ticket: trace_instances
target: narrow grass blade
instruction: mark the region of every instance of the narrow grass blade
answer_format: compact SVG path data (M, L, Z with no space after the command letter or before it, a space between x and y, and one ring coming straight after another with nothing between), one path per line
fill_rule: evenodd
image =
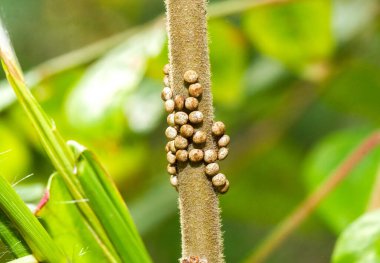
M83 187L85 193L89 200L91 206L102 223L117 251L124 262L139 262L143 263L151 261L130 214L122 198L113 182L91 152L87 150L82 146L74 142L70 142L70 145L73 149L77 158L77 169L78 177Z
M86 220L84 220L80 211L76 204L80 202L88 202L88 199L80 200L73 200L64 182L62 177L55 173L50 177L46 194L49 197L47 202L44 203L36 213L40 220L48 231L51 236L58 246L68 255L71 262L89 263L98 262L108 262L109 255L104 254L108 250L101 249L100 245L94 238L90 228Z
M74 159L73 155L58 131L53 121L48 118L46 114L26 86L21 68L20 68L15 54L8 36L0 19L0 58L8 80L15 92L21 105L31 121L38 134L44 148L56 169L63 178L73 198L80 200L85 198L82 191L80 184L77 179L74 172ZM114 256L110 262L119 262L117 255L104 230L101 224L91 208L87 203L79 203L77 204L93 229L93 233L98 241L104 243L101 247L107 248L107 254Z
M9 219L5 214L1 212L0 215L0 238L4 243L12 254L17 258L23 257L28 255L30 254L30 250L29 248L18 232L17 229L14 228L12 223Z
M0 176L0 208L1 212L5 214L16 227L36 257L40 261L47 261L57 263L66 262L66 258L37 219L17 194L12 187L4 178Z

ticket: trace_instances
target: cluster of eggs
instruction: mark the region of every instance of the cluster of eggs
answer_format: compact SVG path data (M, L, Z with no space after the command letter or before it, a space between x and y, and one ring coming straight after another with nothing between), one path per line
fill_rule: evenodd
M165 135L169 141L166 145L167 159L168 163L167 170L170 175L170 182L174 187L178 187L177 168L177 162L188 162L197 163L203 162L205 165L205 173L211 181L215 189L220 193L226 193L229 188L229 182L224 174L219 173L219 165L216 161L225 159L228 154L228 145L230 141L230 137L225 134L225 126L223 122L218 121L213 123L211 130L214 139L218 146L218 150L210 149L203 149L207 139L207 133L200 128L203 122L204 116L202 112L197 109L203 92L203 87L198 81L198 74L193 70L186 71L183 77L187 88L189 96L175 95L169 83L169 63L163 69L164 75L164 87L161 94L166 110L168 114L167 119L168 127L165 131ZM191 150L188 149L190 144L192 144Z
M205 259L201 259L197 256L191 256L187 258L181 260L181 263L207 263L207 260Z

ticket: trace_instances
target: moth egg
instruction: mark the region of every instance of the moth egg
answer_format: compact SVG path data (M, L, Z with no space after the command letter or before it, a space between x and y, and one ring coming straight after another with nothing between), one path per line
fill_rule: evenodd
M193 136L193 142L197 144L205 143L207 138L206 133L202 131L196 131Z
M191 111L195 110L196 109L197 109L199 103L197 99L193 97L188 97L187 99L186 97L185 104L185 108Z
M165 64L167 65L164 65L163 69L163 73L166 75L168 75L170 71L170 64Z
M203 117L204 117L202 112L198 111L194 111L189 114L189 119L191 123L198 124L203 122Z
M228 192L230 184L229 183L228 179L226 179L225 185L220 187L221 188L218 188L219 193L224 194Z
M174 113L170 113L167 117L167 124L170 126L175 126L175 122L174 115L175 115Z
M175 109L178 110L182 110L184 108L185 100L184 96L180 95L176 95L174 100L175 104Z
M218 163L208 163L210 164L206 165L205 170L206 175L211 176L212 176L216 175L219 171L220 168L219 167Z
M170 182L173 187L177 187L178 185L178 180L177 176L173 175L171 175L170 180Z
M169 151L167 154L167 161L171 164L175 164L176 160L176 156L171 152Z
M176 173L176 167L170 164L168 164L167 167L167 172L171 175L177 174Z
M204 161L207 163L212 163L216 161L218 157L217 152L215 150L209 149L211 150L206 150L204 153Z
M174 118L175 124L182 125L186 124L188 121L189 117L185 112L179 111L181 112L176 112L174 116Z
M223 160L227 157L229 152L228 149L229 148L223 147L219 149L218 154L218 158L219 160Z
M212 126L212 133L216 136L220 136L224 134L225 130L225 126L223 122L219 121L215 122Z
M170 100L165 101L165 109L168 113L172 113L174 111L175 105L174 101L172 99L168 99Z
M165 75L163 79L163 82L165 86L170 87L170 84L168 75Z
M184 76L184 80L188 83L195 83L198 79L198 74L193 70L189 70L185 72L183 78Z
M172 99L173 93L171 89L172 88L166 87L164 87L161 93L161 96L162 100L166 101L167 100Z
M174 145L174 140L170 140L172 141L169 141L167 145L170 152L175 153L176 152L175 143Z
M230 137L227 135L223 135L218 141L218 146L220 147L224 147L228 146L228 145L230 142Z
M175 139L175 138L177 135L177 130L173 127L169 127L165 130L165 134L167 138L171 140Z
M178 149L186 149L188 145L188 143L187 139L181 136L177 136L174 140L175 148Z
M181 136L186 137L184 138L188 138L192 136L194 132L194 128L190 125L188 124L184 124L186 125L181 126L180 131Z
M199 149L192 149L189 153L189 159L193 162L199 162L203 160L203 155L204 157L203 151Z
M176 157L178 161L182 162L186 162L188 158L188 152L185 150L178 150L176 153Z
M201 84L200 83L190 84L188 91L189 93L192 97L199 97L203 92L203 88Z
M227 180L225 175L221 173L219 173L213 177L212 178L212 184L216 187L220 187L225 185Z

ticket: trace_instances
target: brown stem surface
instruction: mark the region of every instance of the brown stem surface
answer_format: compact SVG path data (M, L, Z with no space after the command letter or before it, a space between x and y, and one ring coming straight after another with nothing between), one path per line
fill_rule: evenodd
M198 107L204 116L203 124L194 128L207 132L207 140L203 149L217 149L211 134L211 128L213 121L213 111L210 81L210 69L207 32L206 0L166 0L167 16L167 28L169 36L170 82L174 95L188 96L188 91L184 82L183 75L188 70L195 70L199 76L198 82L203 86L203 93ZM187 163L179 165L178 178L179 204L182 239L182 258L194 256L204 259L209 263L219 263L224 262L219 205L218 198L210 182L205 175L203 164L195 165ZM189 151L194 146L189 145Z
M323 200L340 184L368 153L380 144L380 132L375 132L362 142L338 167L314 192L309 195L304 202L303 202L287 217L284 220L264 241L260 247L250 256L246 262L257 263L265 262L267 258L276 248L280 246L283 241L311 214L320 203Z

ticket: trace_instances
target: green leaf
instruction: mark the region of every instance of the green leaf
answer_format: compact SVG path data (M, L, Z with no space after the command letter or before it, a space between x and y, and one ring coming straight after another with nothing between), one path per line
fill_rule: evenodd
M119 135L122 131L120 127L125 119L123 109L125 97L136 89L143 78L149 58L153 57L158 55L163 47L166 37L165 31L161 24L154 24L147 29L140 31L132 37L112 50L101 59L89 67L87 71L69 96L66 105L67 116L71 125L81 131L86 131L90 136Z
M378 73L379 69L378 67L371 65L355 61L344 68L328 82L326 89L327 90L323 98L325 100L334 107L344 112L362 116L379 123L380 119L379 110L380 112L380 105L379 101L380 95L380 77Z
M30 252L29 248L18 232L16 228L13 225L11 221L7 218L5 214L1 212L0 215L0 238L4 243L7 247L8 250L17 258L26 256L30 254Z
M334 250L332 260L333 263L371 263L380 262L380 212L379 210L363 215L348 227L344 231L339 237Z
M29 153L27 148L16 132L13 131L2 123L0 125L0 161L1 171L4 171L4 175L3 173L2 176L8 175L11 177L7 177L7 180L12 183L16 182L27 173L27 169L30 163L30 158Z
M339 233L365 211L371 192L380 160L380 150L376 149L367 155L348 176L343 183L321 203L317 210L331 228L337 233ZM304 174L307 185L310 191L312 191L333 172L336 167L359 145L361 141L371 133L368 129L355 129L342 131L333 134L322 140L306 159L304 167Z
M73 198L80 200L85 199L78 180L75 175L74 166L75 159L72 153L59 133L53 120L50 119L27 88L22 71L8 36L0 20L0 56L4 71L10 84L14 90L22 107L32 123L38 134L43 146L54 166L59 173L63 178ZM77 204L80 208L90 225L93 229L93 233L99 241L105 243L102 247L109 256L112 262L117 261L117 256L113 246L110 243L102 226L91 207L85 202L81 202Z
M84 263L89 262L103 262L107 261L107 257L104 253L99 244L94 238L91 229L76 205L79 202L88 202L88 199L80 200L73 200L62 178L56 174L54 174L50 177L47 191L45 196L44 203L41 209L36 213L56 244L61 248L72 262L79 262Z
M29 209L7 181L2 177L0 175L0 212L5 214L14 225L15 226L38 260L42 261L57 262L57 263L67 261L60 249L58 248L49 235L34 215L30 211Z
M230 23L221 19L216 19L209 22L210 49L210 57L212 68L212 82L213 96L216 103L220 103L227 107L236 106L243 97L242 81L248 57L247 44L239 30Z
M93 154L82 146L72 141L69 143L77 159L76 167L77 174L90 205L99 219L118 253L124 262L152 262L147 252L130 214L121 196L112 180L99 163Z
M259 51L269 56L279 60L291 67L299 70L310 64L318 63L329 57L332 52L333 46L333 42L331 26L331 1L325 0L318 0L316 1L297 1L283 5L269 5L257 8L246 14L243 19L244 28L249 38Z

